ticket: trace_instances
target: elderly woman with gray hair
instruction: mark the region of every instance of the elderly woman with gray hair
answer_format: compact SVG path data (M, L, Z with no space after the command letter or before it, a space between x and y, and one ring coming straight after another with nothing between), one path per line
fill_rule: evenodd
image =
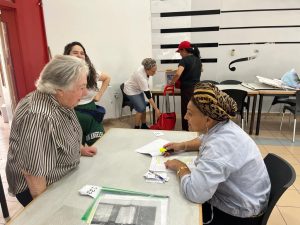
M148 81L150 76L154 76L156 72L157 68L155 59L149 58L145 58L142 62L142 64L133 74L128 81L124 82L124 92L127 96L136 111L135 120L135 129L148 129L148 126L146 124L146 104L147 104L145 100L144 95L145 94L149 102L155 111L157 119L161 115L160 111L153 100L149 87Z
M82 131L75 113L73 109L82 97L86 94L86 90L88 67L84 61L72 56L57 56L47 64L41 73L39 78L36 83L37 90L30 93L20 101L16 109L11 128L6 168L6 173L9 186L9 192L15 195L21 204L26 207L32 200L46 190L47 186L57 181L73 169L78 166L80 159L80 155L86 155L95 154L96 150L94 147L81 147L81 141Z
M230 119L235 116L237 109L236 102L226 94L211 83L196 83L192 97L188 104L185 118L188 122L189 130L199 132L202 136L193 140L179 143L170 143L163 146L169 149L173 149L175 153L181 150L187 151L196 150L200 152L195 161L195 168L188 168L186 164L178 160L169 160L165 163L166 167L176 172L180 180L180 186L186 198L193 202L202 204L203 216L203 220L204 224L218 225L255 225L261 224L262 216L267 207L270 190L270 179L263 160L258 148L254 141L237 125Z

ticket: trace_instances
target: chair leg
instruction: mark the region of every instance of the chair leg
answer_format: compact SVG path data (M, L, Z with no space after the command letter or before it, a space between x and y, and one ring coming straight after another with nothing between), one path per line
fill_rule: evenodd
M6 200L3 187L1 177L0 178L0 193L1 191L0 199L1 205L3 216L4 217L6 221L8 221L10 217L9 218L9 213Z
M296 124L296 117L294 120L293 136L293 138L292 142L294 143L295 142L295 138Z
M280 130L281 132L283 120L285 113L284 111L282 114L282 115L280 127Z
M243 117L241 121L242 125L242 129L244 130L244 121Z

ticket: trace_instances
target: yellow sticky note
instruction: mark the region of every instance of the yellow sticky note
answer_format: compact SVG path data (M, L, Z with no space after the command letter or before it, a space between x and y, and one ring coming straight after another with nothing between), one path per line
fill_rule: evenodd
M160 147L160 152L163 153L167 151L167 149L162 147L161 149Z

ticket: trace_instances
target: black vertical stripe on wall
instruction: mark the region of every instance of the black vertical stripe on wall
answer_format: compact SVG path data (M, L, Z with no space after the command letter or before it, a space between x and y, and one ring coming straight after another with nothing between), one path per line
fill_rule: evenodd
M163 60L160 60L161 64L178 64L180 60L181 59L167 59ZM217 63L217 58L201 58L201 62L204 63Z
M209 10L193 11L188 11L176 12L172 12L160 13L160 17L171 17L186 16L190 16L207 15L211 15L220 14L221 11L218 9L214 10Z
M206 32L215 31L219 31L219 26L213 26L211 27L201 27L185 28L178 28L162 29L159 31L162 33L173 33L190 32Z

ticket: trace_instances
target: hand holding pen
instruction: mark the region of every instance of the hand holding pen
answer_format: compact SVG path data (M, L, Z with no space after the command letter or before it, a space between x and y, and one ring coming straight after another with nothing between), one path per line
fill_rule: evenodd
M174 154L174 149L167 149L163 147L161 149L160 147L160 152L161 152L163 156L167 157L173 154Z
M179 153L186 150L186 146L185 144L186 142L177 143L173 142L171 142L169 143L164 145L163 148L166 149L166 150L162 152L163 151L161 151L165 157L169 156L173 154Z

